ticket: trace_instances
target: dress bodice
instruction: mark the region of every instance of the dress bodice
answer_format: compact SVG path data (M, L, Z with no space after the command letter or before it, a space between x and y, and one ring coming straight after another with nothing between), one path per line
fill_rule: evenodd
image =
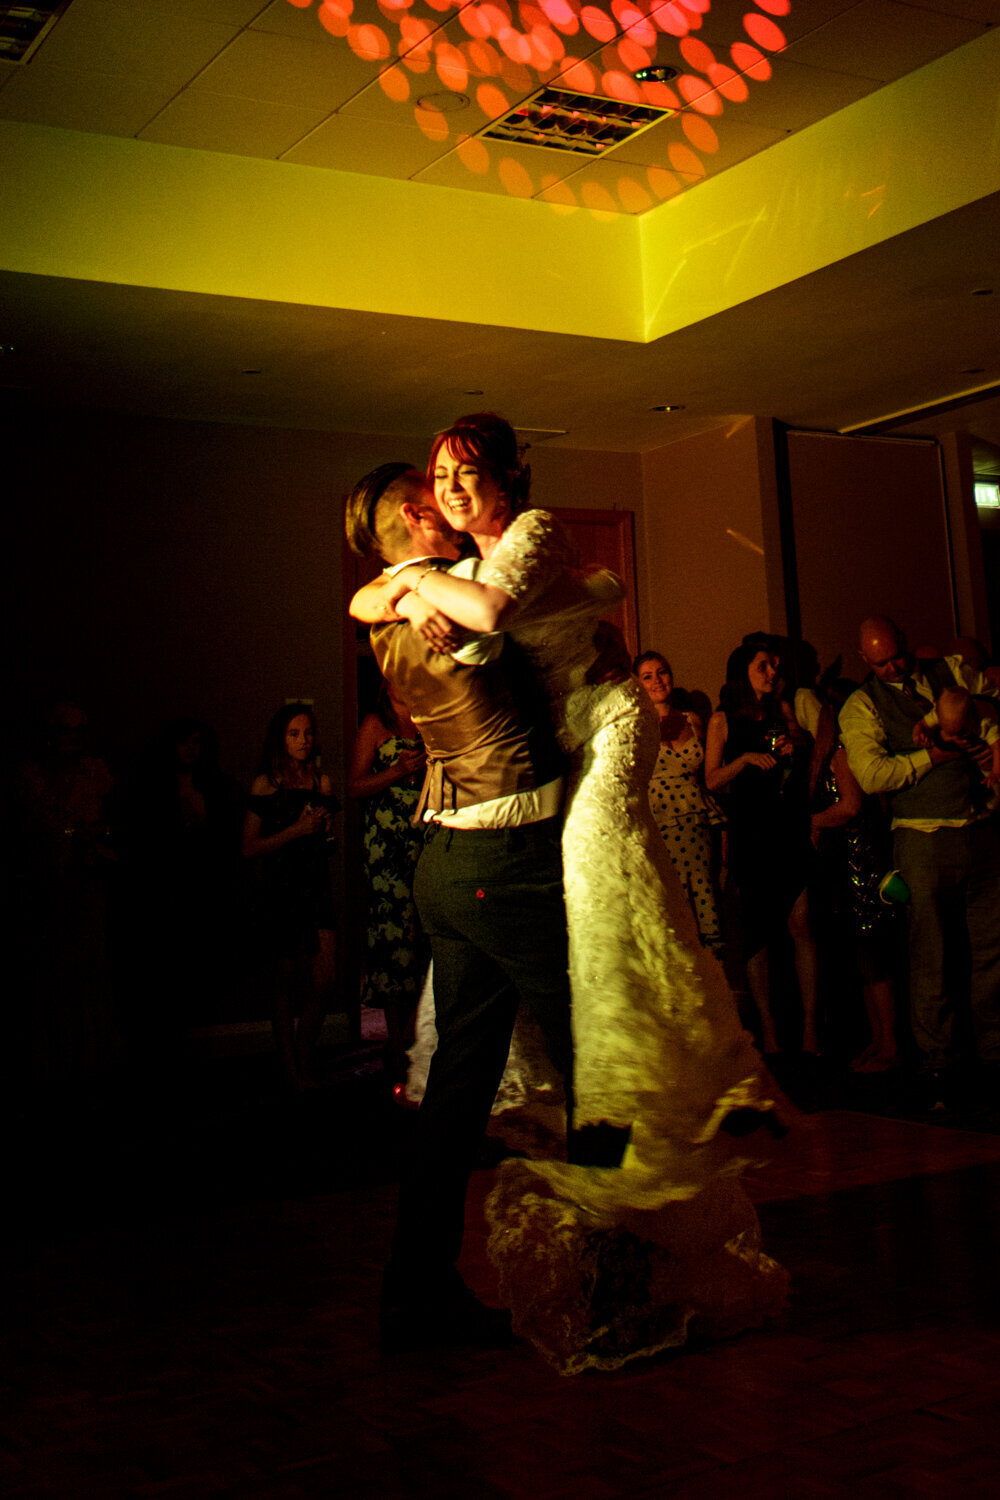
M477 581L502 589L518 604L518 611L508 630L528 659L551 705L556 731L563 749L572 752L594 732L595 725L620 711L619 700L627 684L587 684L586 676L596 657L593 637L597 619L615 608L624 594L620 580L607 570L593 569L587 571L588 587L583 586L576 553L556 518L546 511L533 509L519 514L507 528L496 548L477 571Z

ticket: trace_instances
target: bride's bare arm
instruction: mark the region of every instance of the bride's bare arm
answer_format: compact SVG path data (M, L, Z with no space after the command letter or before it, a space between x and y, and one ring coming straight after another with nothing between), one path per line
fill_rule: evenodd
M398 618L392 606L392 581L384 573L365 585L355 593L349 604L349 614L360 622L370 624L383 622L388 619Z
M413 590L427 603L457 623L475 632L487 633L503 628L517 611L516 601L507 593L491 585L464 578L418 563L410 565L396 573L391 581L393 588L385 597L387 602L394 606L408 588Z

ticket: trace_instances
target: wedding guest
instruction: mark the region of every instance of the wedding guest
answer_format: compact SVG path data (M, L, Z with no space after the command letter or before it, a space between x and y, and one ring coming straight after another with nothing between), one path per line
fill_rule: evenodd
M667 659L658 651L646 651L635 658L632 667L658 715L660 742L659 751L649 784L650 809L694 914L702 944L720 956L723 947L713 872L713 828L725 822L720 811L706 794L703 782L704 749L701 723L694 713L673 706L674 673Z
M763 1051L777 1053L779 1041L770 1006L769 947L786 932L792 939L803 1016L802 1051L818 1054L816 946L810 929L807 884L810 861L807 740L777 696L778 670L776 657L753 636L731 654L719 710L709 720L705 760L706 787L713 793L725 791L729 825L729 872L738 892L747 980L758 1014Z
M242 851L246 858L260 858L264 939L274 971L274 1035L289 1081L300 1090L316 1084L309 1067L333 990L335 977L335 915L328 864L334 816L340 808L327 775L318 769L316 720L310 705L292 702L277 711L269 724L244 826Z

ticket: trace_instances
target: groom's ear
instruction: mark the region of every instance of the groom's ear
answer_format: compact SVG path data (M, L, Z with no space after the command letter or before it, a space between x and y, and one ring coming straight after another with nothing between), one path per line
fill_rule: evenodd
M420 527L423 519L423 507L412 501L405 501L399 508L399 515L409 527Z

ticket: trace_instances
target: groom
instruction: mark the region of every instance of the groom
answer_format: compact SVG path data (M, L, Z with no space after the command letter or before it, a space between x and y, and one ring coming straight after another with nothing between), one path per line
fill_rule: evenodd
M415 1145L401 1182L397 1224L381 1297L381 1340L386 1350L451 1345L496 1346L511 1342L509 1313L481 1305L455 1269L462 1242L468 1181L503 1071L518 1007L524 1002L542 1029L551 1061L565 1081L568 1120L572 1109L572 1051L561 855L562 764L546 706L514 643L505 642L498 658L473 666L436 651L404 620L373 626L370 639L380 670L408 706L425 742L429 762L417 814L428 821L429 835L415 875L414 896L432 951L438 1041L417 1121ZM355 553L380 556L391 568L416 561L446 567L459 556L453 537L434 506L423 475L405 463L385 464L360 480L347 501L346 534Z

